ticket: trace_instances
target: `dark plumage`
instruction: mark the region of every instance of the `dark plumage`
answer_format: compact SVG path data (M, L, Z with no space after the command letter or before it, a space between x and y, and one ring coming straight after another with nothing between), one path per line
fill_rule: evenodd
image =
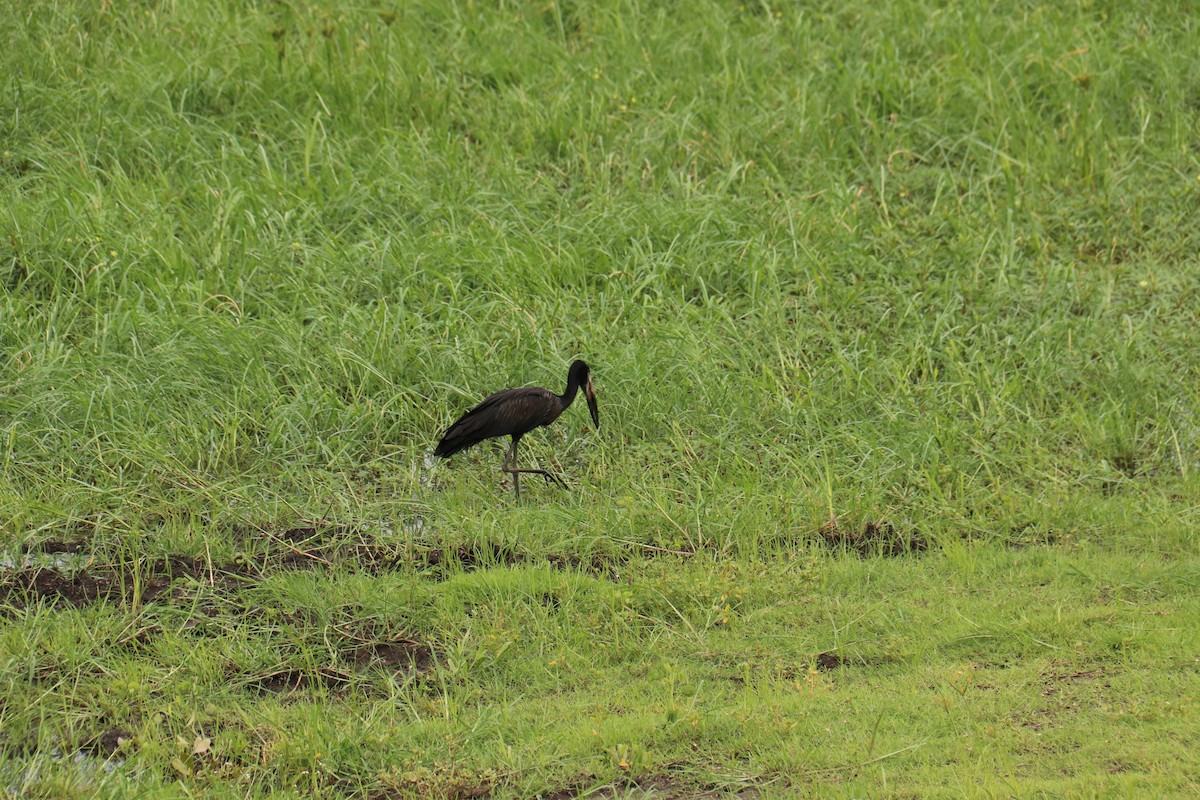
M522 436L534 428L551 424L572 404L580 387L583 388L592 419L598 430L599 424L595 393L588 365L577 359L569 368L567 388L561 396L541 387L526 387L503 390L488 397L447 429L434 452L435 456L447 458L487 439L507 435L512 436L512 443L503 462L502 471L512 474L517 499L520 493L519 478L520 473L540 474L548 481L553 479L566 486L559 477L540 469L519 469L516 465L517 446Z

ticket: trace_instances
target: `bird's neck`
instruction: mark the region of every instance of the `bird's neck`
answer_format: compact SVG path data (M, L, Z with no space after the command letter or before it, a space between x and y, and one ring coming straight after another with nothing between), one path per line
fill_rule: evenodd
M566 389L563 394L559 396L564 409L570 405L575 398L579 388L579 381L572 375L569 379Z

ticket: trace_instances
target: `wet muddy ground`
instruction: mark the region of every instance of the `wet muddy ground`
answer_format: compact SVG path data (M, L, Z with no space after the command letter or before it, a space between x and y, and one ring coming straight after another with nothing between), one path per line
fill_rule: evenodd
M231 531L235 542L245 545L246 554L221 562L182 553L148 557L134 563L121 563L104 551L93 551L87 538L49 540L0 552L0 620L34 606L67 609L105 603L134 608L173 606L193 612L180 628L182 634L199 637L223 636L234 626L284 623L303 631L321 627L306 609L268 610L245 601L249 591L276 573L350 568L372 575L396 571L438 582L456 574L507 565L544 564L558 570L584 572L606 581L620 582L627 560L613 555L533 554L495 543L430 546L396 545L356 530L310 524L274 534L245 530ZM329 696L372 691L371 674L389 673L401 682L425 681L441 658L435 645L377 626L370 620L325 631L335 647L335 659L323 666L301 667L284 661L261 671L230 669L228 683L251 696L278 696L288 702L316 691ZM700 787L667 774L603 786L568 785L546 797L637 797L674 798L758 797L757 790L734 787ZM927 545L918 535L900 533L888 523L869 523L861 530L827 524L819 532L819 541L833 549L863 556L878 554L889 556L920 553ZM59 746L64 758L118 764L133 735L126 728L99 720L100 725ZM117 645L149 650L163 633L158 616L151 614L123 634ZM837 651L817 654L813 668L825 672L857 665ZM32 742L0 741L0 748L38 760ZM468 781L456 790L458 797L485 797L492 787ZM637 552L637 558L687 558L691 554L655 548ZM543 603L557 608L558 598L546 594ZM56 675L34 676L33 680L55 681Z
M556 569L577 570L618 581L625 559L606 555L546 554L535 555L495 543L462 544L454 547L430 546L404 547L382 544L357 532L334 527L304 526L270 538L275 546L236 562L215 562L189 555L166 555L137 565L100 566L84 540L50 540L22 548L0 560L0 613L43 601L55 607L78 607L104 600L127 603L156 601L179 592L178 580L185 577L231 593L276 571L328 568L339 562L372 574L390 571L418 572L438 581L453 573L504 565L545 563ZM865 556L897 556L924 552L929 544L920 533L901 531L889 522L867 522L860 530L831 521L818 530L819 540L831 548ZM251 538L254 532L234 530L235 541ZM670 551L650 548L648 554Z

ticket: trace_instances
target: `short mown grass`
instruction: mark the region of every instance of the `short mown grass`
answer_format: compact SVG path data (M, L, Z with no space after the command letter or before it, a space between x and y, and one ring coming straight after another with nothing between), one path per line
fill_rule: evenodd
M183 0L133 4L31 3L0 10L0 691L0 793L41 797L394 797L1187 796L1200 789L1200 536L1200 235L1200 62L1195 18L1180 3L688 2L208 3ZM498 470L506 440L436 463L429 456L442 429L489 391L529 383L561 388L573 357L589 361L601 396L599 432L578 407L523 441L522 457L565 473L570 492L530 479L519 505Z

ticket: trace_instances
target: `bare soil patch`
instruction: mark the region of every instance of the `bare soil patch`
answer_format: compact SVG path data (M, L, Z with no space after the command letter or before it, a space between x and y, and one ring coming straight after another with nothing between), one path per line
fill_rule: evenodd
M163 598L177 578L186 577L201 580L233 590L251 580L250 573L241 565L213 565L194 557L174 555L145 564L139 575L130 567L115 569L95 569L84 567L77 570L62 570L51 567L23 567L0 573L0 609L7 607L20 609L42 600L57 608L78 607L109 599L127 603L135 601L135 592L141 602L151 602ZM79 549L63 550L51 549L44 552L83 552ZM60 546L54 543L45 543L51 547Z
M360 668L382 668L409 676L416 676L429 672L433 665L433 652L431 648L414 640L369 643L356 647L345 655L351 663Z
M542 800L573 800L580 798L603 800L620 797L625 798L634 797L646 800L726 800L733 798L753 800L761 795L755 787L732 787L698 786L690 784L671 774L630 779L607 786L594 788L583 783L541 795Z
M281 670L243 680L245 688L261 694L281 694L322 687L336 692L346 690L352 677L349 673L329 668L320 668L315 670L308 671L297 669Z
M831 519L818 529L818 534L825 543L833 548L848 550L864 557L881 555L891 557L920 553L928 549L929 541L918 531L902 531L888 521L867 521L861 530L850 528L841 524L835 519Z
M125 741L132 740L133 734L124 728L118 727L112 727L89 739L80 746L81 750L95 757L108 758L114 755Z
M817 655L815 661L817 669L823 671L831 671L843 666L846 662L844 658L836 652L828 651Z

